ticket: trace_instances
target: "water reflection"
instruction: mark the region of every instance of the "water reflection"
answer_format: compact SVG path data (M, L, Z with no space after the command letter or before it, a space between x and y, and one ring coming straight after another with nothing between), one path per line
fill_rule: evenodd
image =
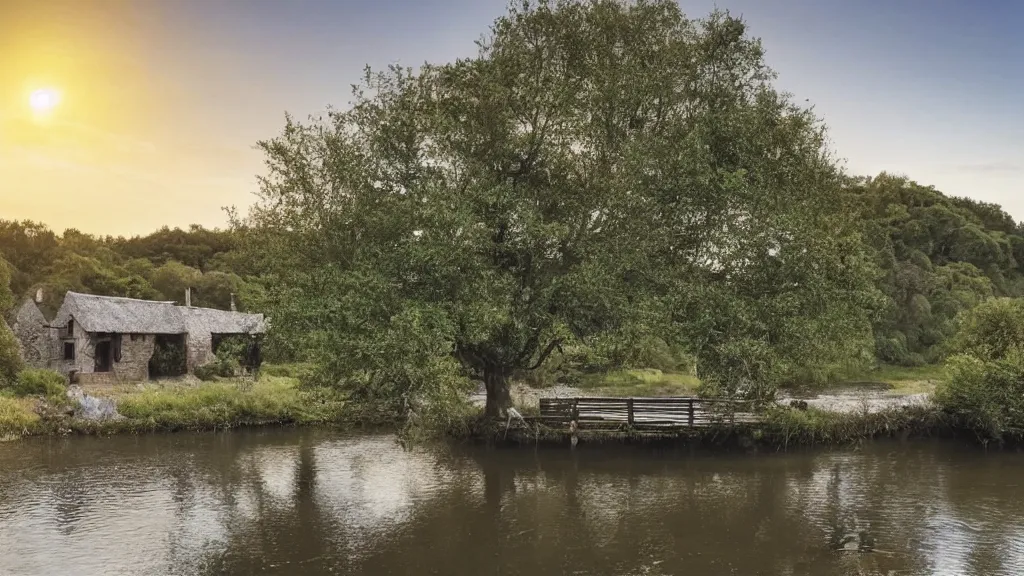
M950 445L880 444L859 451L745 456L611 450L402 450L390 435L346 436L320 431L268 431L130 438L47 440L0 445L0 575L82 574L527 574L766 574L1016 574L1024 572L1024 505L1017 496L1024 458L1014 453L987 454Z

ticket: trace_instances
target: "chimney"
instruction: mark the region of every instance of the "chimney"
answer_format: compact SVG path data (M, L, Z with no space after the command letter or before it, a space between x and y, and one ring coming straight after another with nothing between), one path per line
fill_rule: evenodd
M185 306L187 307L191 307L191 288L189 287L190 288L186 288L185 297Z
M234 296L236 295L232 292L230 295L230 311L237 311L235 300Z
M42 303L43 299L43 290L42 288L38 288L35 294L35 303L38 304Z

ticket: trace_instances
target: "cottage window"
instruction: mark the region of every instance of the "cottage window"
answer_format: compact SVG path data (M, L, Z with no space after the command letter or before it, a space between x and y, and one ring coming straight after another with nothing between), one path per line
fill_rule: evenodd
M64 360L69 361L73 361L75 358L75 342L64 342Z
M73 337L74 335L74 322L73 318L68 320L67 329L67 336L69 337Z
M141 341L145 342L145 335L143 334L134 334L134 333L130 335L130 340L133 342L137 341Z

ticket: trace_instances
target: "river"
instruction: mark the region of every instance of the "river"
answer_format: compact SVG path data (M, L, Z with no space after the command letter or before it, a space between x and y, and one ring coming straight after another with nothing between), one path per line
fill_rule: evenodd
M1024 574L1024 455L942 443L874 443L860 449L766 454L708 454L621 447L610 448L490 450L460 447L403 450L390 435L348 435L329 431L281 429L222 433L46 439L0 443L0 575L348 575L445 574L534 576L572 574L645 575L940 575Z

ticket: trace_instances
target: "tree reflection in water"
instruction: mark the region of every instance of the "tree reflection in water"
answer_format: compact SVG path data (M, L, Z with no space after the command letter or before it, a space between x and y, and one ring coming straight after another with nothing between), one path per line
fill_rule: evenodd
M0 447L0 495L0 573L321 574L617 574L1019 574L1024 568L1024 539L1018 535L1023 514L1015 485L1024 465L1015 454L994 454L930 444L878 444L861 450L763 455L697 455L629 449L530 450L404 450L389 436L343 436L314 430L271 433L171 436L102 445L79 439L69 441L74 448Z

